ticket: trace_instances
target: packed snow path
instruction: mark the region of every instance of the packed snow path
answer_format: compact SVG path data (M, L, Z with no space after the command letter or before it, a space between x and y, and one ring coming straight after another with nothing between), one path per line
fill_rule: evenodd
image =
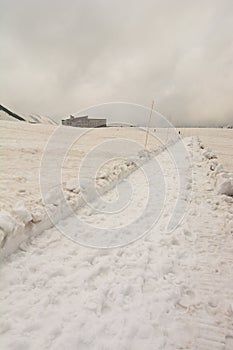
M165 235L156 228L143 238L122 248L104 250L85 248L74 243L63 236L55 228L47 231L25 244L1 264L1 312L3 316L0 323L2 349L20 350L33 349L70 350L143 349L196 349L200 350L217 349L233 350L233 240L230 223L232 216L232 197L215 194L215 178L209 174L209 159L204 159L198 144L194 143L191 150L193 157L193 191L192 200L182 224L171 234ZM89 217L96 221L96 215Z

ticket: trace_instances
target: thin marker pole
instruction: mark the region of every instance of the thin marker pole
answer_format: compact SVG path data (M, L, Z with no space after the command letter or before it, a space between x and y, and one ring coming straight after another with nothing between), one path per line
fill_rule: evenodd
M148 138L149 134L149 130L152 114L154 105L154 101L153 99L152 104L150 114L148 122L146 137L145 142L145 148L147 148Z

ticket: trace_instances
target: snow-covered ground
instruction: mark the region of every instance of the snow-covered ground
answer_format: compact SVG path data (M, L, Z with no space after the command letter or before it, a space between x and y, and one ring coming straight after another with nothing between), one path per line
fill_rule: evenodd
M85 231L80 231L73 216L59 221L57 227L51 228L21 244L18 250L3 260L1 264L1 313L0 328L2 349L25 349L179 349L233 349L233 212L232 173L227 161L223 169L221 165L224 155L212 147L214 153L207 149L208 128L200 137L189 137L172 145L156 155L152 152L152 157L143 154L143 166L136 171L135 164L138 148L129 148L125 155L133 156L128 164L123 160L115 162L110 159L118 155L117 149L109 146L120 134L122 138L132 139L143 146L145 135L142 131L132 128L109 128L96 130L90 134L85 134L80 142L72 148L63 167L64 185L73 200L77 194L71 181L84 158L98 142L112 141L104 148L109 154L105 154L101 148L97 152L100 158L108 161L102 170L103 180L107 180L106 185L120 178L121 171L129 177L103 195L104 202L94 201L94 207L76 207L75 215L85 224ZM1 155L5 164L1 180L1 194L4 198L3 207L15 220L23 214L26 225L37 225L30 218L36 206L41 208L41 199L39 193L39 177L40 161L45 145L54 129L50 126L3 122L2 126ZM129 201L119 213L101 213L98 209L107 209L120 198L130 197ZM167 225L179 198L180 202L176 228L168 233ZM180 152L185 149L191 160L185 166L180 161ZM106 246L106 241L111 247L118 244L122 247L111 249L95 249L84 245ZM160 147L158 140L150 138L149 150L154 151ZM227 131L228 139L224 136L224 143L231 152L232 132ZM112 236L112 225L120 227L121 235ZM98 229L105 227L105 236L94 236ZM162 170L164 185L156 170L157 164ZM24 202L29 211L22 210L22 204L16 204L18 199ZM77 129L66 128L71 138ZM180 178L184 179L183 188L178 186ZM59 156L59 147L56 146L55 158ZM167 140L167 134L161 133L163 140ZM153 198L147 207L150 192ZM136 227L131 223L139 217ZM61 234L62 229L72 240ZM219 138L222 131L215 129ZM186 130L190 135L196 130ZM174 161L170 155L178 155ZM129 183L132 191L127 193ZM6 225L6 214L2 223ZM12 223L9 217L8 226ZM172 133L168 139L174 138Z
M1 201L1 208L7 210L11 210L16 200L23 200L31 211L36 202L35 197L40 200L39 178L41 157L48 142L50 137L56 129L56 126L40 124L32 124L21 122L0 121L0 130L1 136L0 143L1 149L0 158L2 166L0 177L0 189L1 197L5 199ZM145 134L141 129L127 128L110 128L85 130L76 128L66 127L61 127L64 131L64 138L68 135L77 136L82 135L70 149L62 169L65 182L77 175L81 161L88 152L97 144L114 139L116 137L135 141L143 146L145 141ZM59 146L63 141L58 139L53 152L57 155L59 151ZM152 148L156 142L154 138L150 138L148 148Z
M0 155L3 166L0 176L1 210L0 219L4 225L6 220L11 221L12 225L5 225L8 230L0 231L0 242L0 255L14 251L18 244L29 235L39 232L51 226L42 198L40 184L41 177L46 180L46 186L51 181L51 188L61 183L66 198L71 205L77 205L77 192L73 187L82 164L82 178L95 176L94 171L99 171L97 167L100 161L102 171L99 181L101 186L110 180L117 180L117 177L131 169L130 161L125 164L125 160L135 156L144 147L145 139L145 133L142 129L126 128L82 129L62 126L58 128L48 125L1 121L0 125L2 137L0 141L1 151ZM149 137L148 148L157 150L162 144L157 138ZM48 163L55 170L59 159L61 162L58 175L50 174L50 169L42 165ZM169 133L161 131L161 136L166 142ZM172 140L176 135L171 131L168 138ZM118 167L116 175L112 174L114 165ZM49 204L53 204L53 195ZM107 175L102 180L101 175ZM26 215L28 210L31 215ZM88 160L84 161L88 154ZM44 175L39 172L44 171ZM19 211L22 214L20 218Z
M202 141L205 146L210 148L218 157L219 161L223 166L225 168L233 172L233 160L232 162L233 154L233 129L217 128L197 128L193 129L189 128L184 128L186 129L181 129L184 136L196 135L200 137Z

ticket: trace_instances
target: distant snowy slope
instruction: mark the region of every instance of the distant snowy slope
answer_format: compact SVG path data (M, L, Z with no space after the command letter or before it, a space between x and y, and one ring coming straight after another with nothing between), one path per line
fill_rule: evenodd
M47 124L56 125L56 122L55 122L51 119L48 117L37 115L28 115L30 116L19 115L13 112L7 108L1 105L0 106L0 120L15 121L25 121L31 123Z
M0 105L0 110L1 114L6 121L8 116L9 117L12 119L21 121L25 121L25 118L24 117L19 115L14 112L13 112L7 108L2 105Z
M5 112L1 110L0 111L0 120L3 121L15 121L15 122L18 120L9 115Z
M40 123L43 124L47 124L56 125L57 123L48 117L42 116L35 114L31 115L28 118L30 122Z

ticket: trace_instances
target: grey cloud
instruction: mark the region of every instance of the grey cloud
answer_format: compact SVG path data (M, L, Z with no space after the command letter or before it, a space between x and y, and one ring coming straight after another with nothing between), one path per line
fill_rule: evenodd
M233 111L232 89L233 83L233 2L229 0L213 0L199 1L181 0L115 1L111 0L61 1L10 1L0 0L0 37L2 49L0 53L0 81L1 103L18 112L27 114L36 113L61 118L91 105L113 101L125 101L150 106L152 98L156 100L156 108L173 122L187 125L232 123Z

